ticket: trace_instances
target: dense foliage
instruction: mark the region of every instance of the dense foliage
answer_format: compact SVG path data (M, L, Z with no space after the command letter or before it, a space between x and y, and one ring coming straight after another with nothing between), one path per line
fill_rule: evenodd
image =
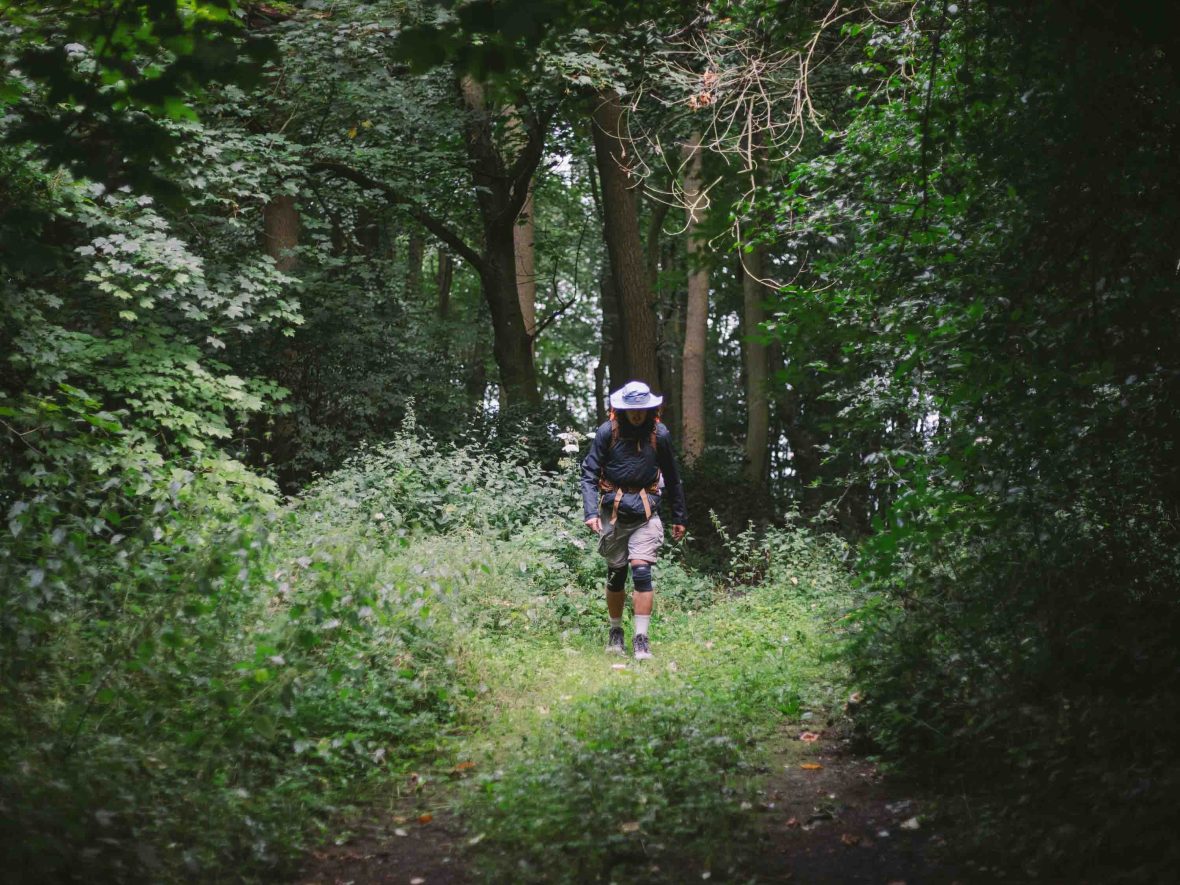
M1152 40L1145 21L1095 5L1022 9L998 5L924 10L920 30L873 28L867 66L887 77L876 93L862 92L846 126L823 155L796 168L790 193L795 249L811 253L806 278L786 293L776 324L797 359L823 375L823 398L839 409L833 458L850 459L847 477L874 497L874 535L862 549L868 599L852 660L870 695L864 717L886 753L944 767L975 783L996 783L995 770L1010 770L1002 817L1050 817L1054 825L1027 830L1016 848L1032 871L1050 864L1059 876L1076 832L1088 831L1093 851L1070 858L1086 865L1118 856L1119 875L1153 875L1168 862L1166 844L1153 841L1176 785L1175 767L1165 748L1175 741L1177 599L1177 351L1169 339L1178 319L1172 250L1180 219L1175 199L1176 141L1175 56ZM888 73L898 56L915 68ZM1119 809L1094 819L1094 808Z

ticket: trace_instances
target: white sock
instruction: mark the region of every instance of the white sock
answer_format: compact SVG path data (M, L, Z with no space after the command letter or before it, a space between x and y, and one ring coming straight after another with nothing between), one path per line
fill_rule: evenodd
M651 616L649 615L634 615L634 635L647 635Z
M622 628L622 617L615 618L610 616L609 621L610 628Z

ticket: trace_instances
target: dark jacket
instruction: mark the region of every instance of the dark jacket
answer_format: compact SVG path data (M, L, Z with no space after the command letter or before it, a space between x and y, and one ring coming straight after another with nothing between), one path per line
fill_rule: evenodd
M581 481L585 520L599 515L600 493L598 484L600 475L625 490L619 506L619 516L624 519L645 518L642 498L637 490L652 485L662 473L664 487L661 493L647 495L653 511L658 511L662 497L669 498L673 524L686 524L687 514L683 487L668 429L662 424L656 424L656 448L652 450L649 428L638 434L623 421L619 421L619 437L612 447L612 426L608 420L598 428L588 453L582 463Z

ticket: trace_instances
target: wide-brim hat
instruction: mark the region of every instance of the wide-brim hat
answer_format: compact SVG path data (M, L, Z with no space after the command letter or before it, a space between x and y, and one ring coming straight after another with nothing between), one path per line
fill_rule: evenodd
M653 394L649 386L641 381L631 381L610 395L610 406L617 410L640 409L651 409L660 406L663 402L663 397Z

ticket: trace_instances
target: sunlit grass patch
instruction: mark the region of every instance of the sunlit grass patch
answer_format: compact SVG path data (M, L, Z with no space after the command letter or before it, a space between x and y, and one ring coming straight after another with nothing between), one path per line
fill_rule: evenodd
M760 752L758 744L783 717L830 706L835 702L827 619L839 600L822 600L786 581L720 601L701 610L675 610L653 622L654 659L642 662L604 655L604 623L562 644L500 635L485 639L471 655L480 662L484 735L468 743L482 757L481 774L462 801L470 829L479 837L480 858L489 876L542 881L605 881L626 872L666 878L674 870L723 868L739 849Z

